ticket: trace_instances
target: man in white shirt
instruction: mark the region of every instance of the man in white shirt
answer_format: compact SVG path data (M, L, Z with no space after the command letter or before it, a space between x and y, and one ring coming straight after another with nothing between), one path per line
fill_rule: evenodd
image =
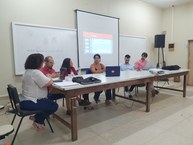
M125 60L124 58L125 62L124 63L120 65L121 71L129 70L133 70L134 69L133 65L132 65L128 62L130 62L130 56L131 55L127 54L125 56Z
M130 58L131 58L129 54L126 54L125 56L125 60L124 58L125 62L124 63L120 65L121 71L132 70L134 69L134 66L129 63L130 62ZM128 86L125 86L124 89L124 94L126 97L130 97L131 99L132 96L129 92Z

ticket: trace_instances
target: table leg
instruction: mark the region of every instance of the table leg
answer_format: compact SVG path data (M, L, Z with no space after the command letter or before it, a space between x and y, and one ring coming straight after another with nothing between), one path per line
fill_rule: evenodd
M186 89L187 79L186 75L184 75L183 84L183 97L186 97Z
M66 105L67 109L66 114L69 115L71 114L71 106L72 108L71 103L71 99L67 97L65 98L66 100Z
M151 87L153 84L153 82L147 82L146 85L146 90L147 88L146 93L146 112L150 112L150 103L151 91Z
M112 89L112 101L115 101L116 100L115 95L115 89L116 88Z
M76 141L78 138L78 134L77 131L78 133L77 124L77 118L76 103L76 98L72 98L71 101L71 129L72 141Z

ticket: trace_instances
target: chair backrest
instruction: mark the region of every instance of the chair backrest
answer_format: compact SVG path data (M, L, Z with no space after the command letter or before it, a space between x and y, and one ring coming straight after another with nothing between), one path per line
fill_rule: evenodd
M90 68L89 67L86 71L86 74L91 74L92 73Z
M7 88L7 89L9 96L9 97L12 107L16 114L20 115L19 110L20 112L20 103L19 105L20 102L18 93L16 87L12 86L14 85L9 84Z

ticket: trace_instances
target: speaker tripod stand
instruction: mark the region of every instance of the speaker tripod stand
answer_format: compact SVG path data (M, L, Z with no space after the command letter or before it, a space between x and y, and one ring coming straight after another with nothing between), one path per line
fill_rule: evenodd
M163 65L164 66L166 66L166 63L164 57L164 48L160 48L158 48L158 62L156 68L160 68L160 49L161 49L162 53Z
M163 63L163 67L167 65L166 64L164 57L164 48L160 48L158 48L158 62L156 68L160 68L160 61L159 63L160 55L160 49L161 49L162 53ZM169 85L169 79L167 78L162 78L164 79L160 79L159 81L163 81L168 83Z

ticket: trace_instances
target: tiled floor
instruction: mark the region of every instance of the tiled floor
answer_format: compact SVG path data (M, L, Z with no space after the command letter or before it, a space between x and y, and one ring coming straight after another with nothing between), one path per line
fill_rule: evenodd
M52 134L46 124L45 130L38 132L33 129L31 125L32 123L27 117L23 123L16 139L15 145L70 145L68 144L77 145L129 145L127 144L134 145L193 145L193 87L187 87L187 97L185 98L181 97L182 93L175 93L168 91L160 90L160 92L153 100L150 113L146 113L144 105L123 100L124 99L117 99L117 101L110 106L104 106L104 96L101 96L102 103L94 106L95 109L91 111L85 110L78 106L78 140L74 142L71 141L71 137L70 130L56 120L52 118L50 120L55 132ZM12 114L5 113L6 108L0 112L0 125L10 123L13 116ZM67 119L70 117L65 115L65 108L60 108L58 113L62 115ZM143 99L144 91L140 90L137 99ZM4 142L9 142L12 140L13 134L2 141ZM7 104L8 100L1 98L1 103ZM176 87L180 87L180 84L171 84ZM119 92L123 92L121 88Z

